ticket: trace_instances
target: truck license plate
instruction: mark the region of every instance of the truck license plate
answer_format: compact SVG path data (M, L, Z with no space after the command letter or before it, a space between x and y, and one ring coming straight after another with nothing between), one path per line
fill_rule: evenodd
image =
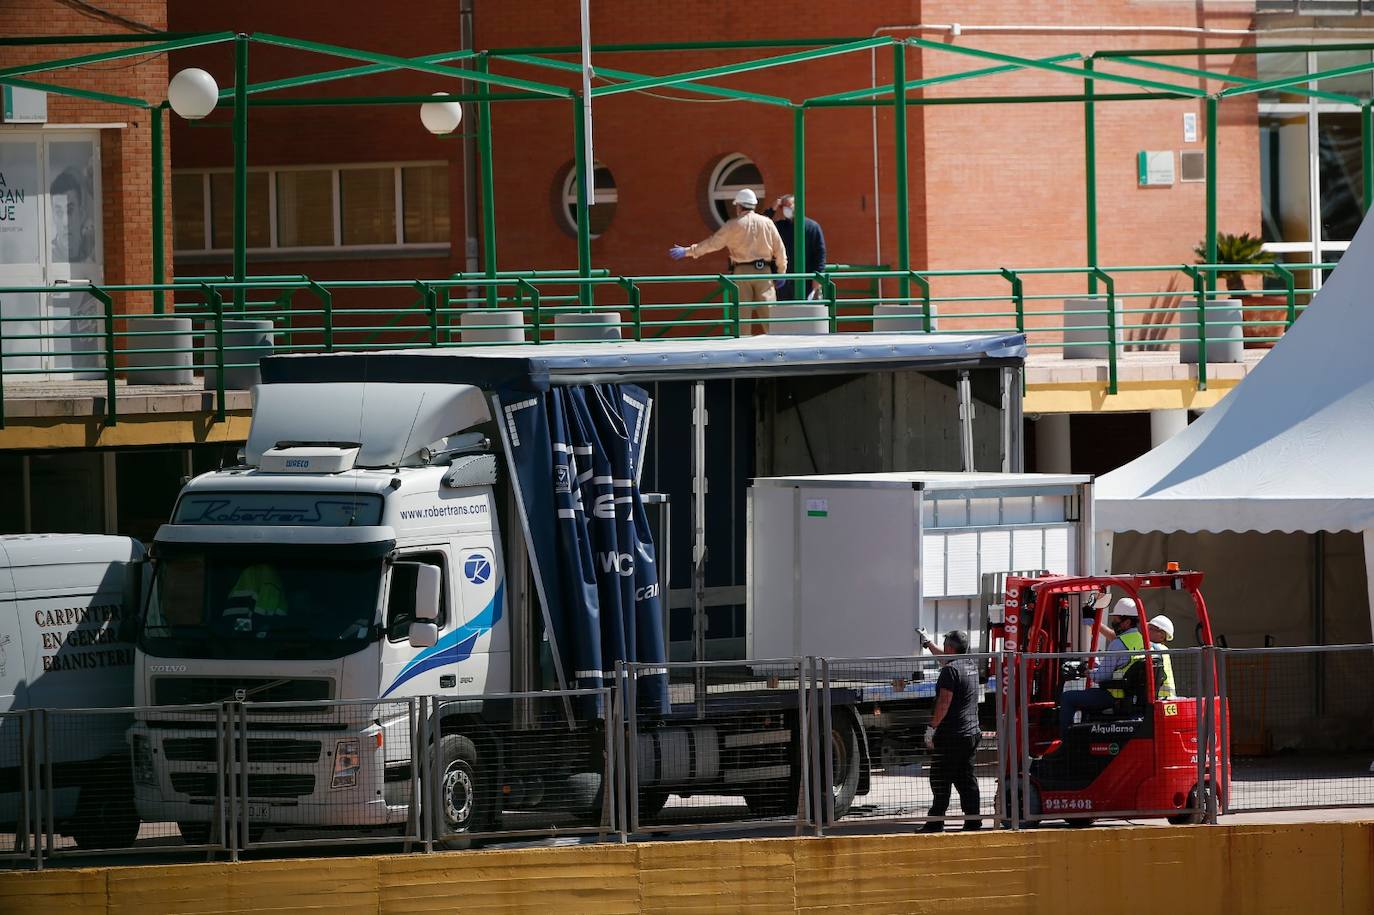
M263 804L248 804L248 817L250 821L255 820L264 820L268 818L270 814L271 805Z

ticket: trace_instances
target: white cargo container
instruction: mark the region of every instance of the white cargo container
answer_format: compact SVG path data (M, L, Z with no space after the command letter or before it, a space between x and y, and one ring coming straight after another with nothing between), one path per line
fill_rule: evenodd
M956 628L969 630L978 651L985 609L978 602L984 574L1037 569L1081 575L1091 570L1091 476L1085 475L906 472L758 478L749 490L747 658L775 658L811 655L853 658L919 654L918 626L937 632Z

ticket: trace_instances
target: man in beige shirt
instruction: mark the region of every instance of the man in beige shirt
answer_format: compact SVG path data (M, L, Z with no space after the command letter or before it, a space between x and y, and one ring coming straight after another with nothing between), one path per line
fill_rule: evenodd
M729 273L740 275L736 282L741 303L766 303L776 301L775 287L771 278L772 272L786 273L788 265L787 254L775 222L755 211L758 201L755 191L743 187L733 199L737 215L706 240L690 246L674 245L669 251L669 256L676 260L686 257L695 258L725 248L729 258ZM741 320L767 320L767 305L756 308L741 308ZM764 327L759 325L752 332L760 332Z

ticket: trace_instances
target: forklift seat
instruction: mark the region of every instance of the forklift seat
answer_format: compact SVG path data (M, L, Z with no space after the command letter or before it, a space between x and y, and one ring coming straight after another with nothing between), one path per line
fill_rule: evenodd
M1105 681L1100 685L1104 688L1122 691L1123 696L1117 699L1112 709L1105 713L1112 716L1128 716L1134 714L1149 704L1147 675L1144 663L1133 663L1128 669L1125 677ZM1154 681L1157 685L1163 681L1164 675L1163 658L1154 654L1150 658L1154 671Z

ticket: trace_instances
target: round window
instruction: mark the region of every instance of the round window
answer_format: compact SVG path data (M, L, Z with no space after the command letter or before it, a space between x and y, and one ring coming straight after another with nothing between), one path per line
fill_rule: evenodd
M600 236L609 226L614 216L618 200L618 193L612 172L600 163L596 163L593 170L593 193L589 199L589 233L592 238ZM561 187L561 211L564 221L564 227L575 235L577 230L577 194L575 166L570 165L566 168Z
M708 203L710 212L715 216L718 225L722 225L734 215L732 200L737 192L746 187L752 189L761 201L765 200L766 194L763 178L757 165L750 159L742 154L735 153L725 156L712 171L708 186Z

